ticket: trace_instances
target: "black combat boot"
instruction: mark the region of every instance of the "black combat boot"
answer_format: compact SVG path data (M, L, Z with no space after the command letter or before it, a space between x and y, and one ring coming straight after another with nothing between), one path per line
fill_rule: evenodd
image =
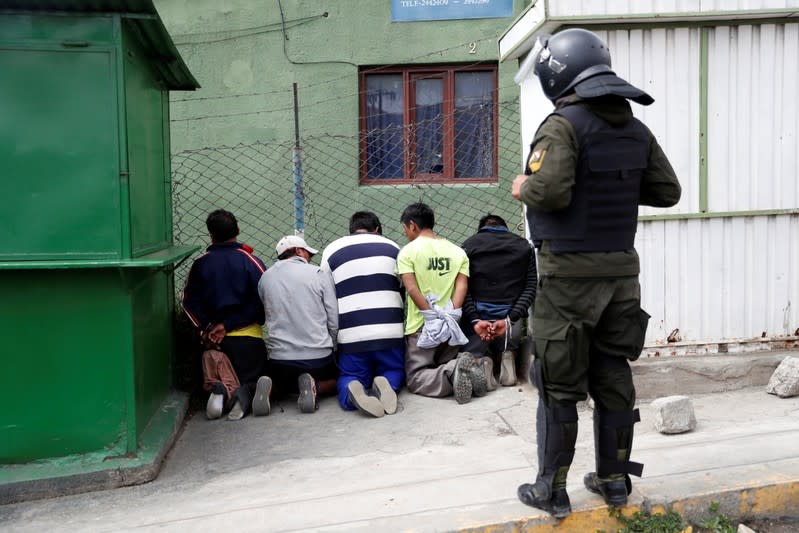
M584 478L584 486L591 492L602 495L608 505L618 507L626 505L628 496L632 489L630 474L640 477L644 465L629 461L633 438L633 424L641 420L638 409L630 411L606 411L596 407L594 413L595 455L597 471L586 474Z
M563 518L571 513L570 501L566 489L567 474L574 456L574 450L577 434L578 413L575 405L560 406L546 406L543 394L543 384L538 378L539 400L536 416L538 460L538 474L534 483L526 483L519 486L516 493L524 504L546 511L557 518ZM540 368L534 375L541 376ZM541 366L536 360L533 365Z
M520 500L527 505L543 510L550 514L556 518L563 518L569 515L571 512L570 500L565 488L551 491L546 483L541 481L537 481L533 484L523 484L518 487L517 494Z

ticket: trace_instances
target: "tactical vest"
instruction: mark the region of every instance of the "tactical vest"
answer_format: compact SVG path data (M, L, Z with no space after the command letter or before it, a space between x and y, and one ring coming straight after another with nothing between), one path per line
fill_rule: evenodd
M623 126L613 127L580 105L571 105L553 112L568 120L575 130L578 146L578 162L571 202L567 208L551 212L538 212L528 209L528 220L533 240L538 247L541 241L549 240L552 253L621 251L633 249L636 230L641 178L648 163L651 136L648 129L637 119L633 118Z

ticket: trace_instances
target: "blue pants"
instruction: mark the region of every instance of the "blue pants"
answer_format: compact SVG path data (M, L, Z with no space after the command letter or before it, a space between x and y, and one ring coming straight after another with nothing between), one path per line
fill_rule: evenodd
M339 375L337 382L338 400L342 408L346 410L354 410L355 406L350 403L348 396L348 385L351 381L358 380L367 390L371 387L374 376L384 376L395 391L399 391L404 379L404 346L390 349L356 353L340 353L338 357Z

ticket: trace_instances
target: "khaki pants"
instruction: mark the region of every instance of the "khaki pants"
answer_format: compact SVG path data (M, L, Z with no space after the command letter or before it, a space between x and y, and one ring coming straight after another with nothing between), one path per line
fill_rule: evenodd
M406 336L406 350L405 369L407 381L407 387L410 392L421 395L433 397L445 397L453 394L451 377L454 370L456 358L462 347L458 346L451 346L445 343L430 349L419 348L417 344L420 331Z

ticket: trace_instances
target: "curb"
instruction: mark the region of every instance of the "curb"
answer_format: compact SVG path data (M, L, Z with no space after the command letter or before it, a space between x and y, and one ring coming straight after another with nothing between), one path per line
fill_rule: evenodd
M796 357L799 352L794 351L776 351L735 355L673 356L654 358L642 358L630 364L639 400L649 399L676 394L688 395L727 392L757 386L766 386L775 370L786 357Z
M711 504L718 504L718 514L729 517L735 524L755 519L791 517L799 517L799 479L766 482L758 486L708 492L677 499L669 502L655 501L640 497L620 510L627 518L639 511L649 512L653 514L662 513L669 508L678 513L687 521L694 524L711 517L709 510ZM526 532L547 533L552 532L567 533L594 533L599 530L614 532L624 525L610 515L608 507L603 506L574 509L571 515L561 520L539 514L526 518L513 519L506 522L464 528L456 530L463 533L507 533Z

